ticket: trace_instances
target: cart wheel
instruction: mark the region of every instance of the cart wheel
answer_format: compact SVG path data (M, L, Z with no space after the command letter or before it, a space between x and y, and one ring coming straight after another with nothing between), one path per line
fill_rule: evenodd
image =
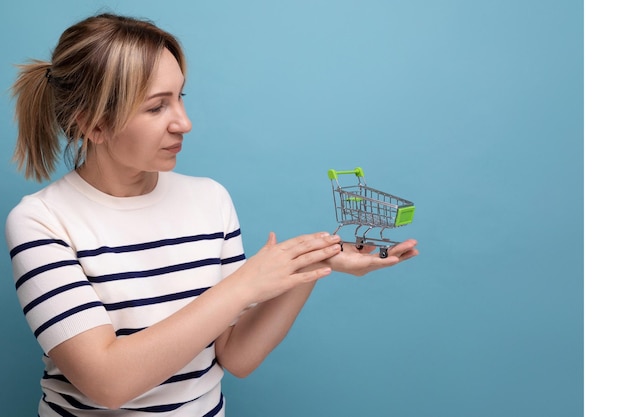
M379 253L380 258L387 258L388 255L387 248L380 248Z
M364 245L363 244L365 239L362 237L357 237L355 247L359 250L363 249L364 247Z

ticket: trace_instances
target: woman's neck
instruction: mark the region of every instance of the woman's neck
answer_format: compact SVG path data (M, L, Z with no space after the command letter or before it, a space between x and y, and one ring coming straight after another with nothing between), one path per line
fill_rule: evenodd
M115 197L130 197L148 194L155 189L158 179L158 172L152 172L138 171L133 173L125 172L108 172L95 165L91 165L86 163L76 169L81 178L95 188L102 192Z

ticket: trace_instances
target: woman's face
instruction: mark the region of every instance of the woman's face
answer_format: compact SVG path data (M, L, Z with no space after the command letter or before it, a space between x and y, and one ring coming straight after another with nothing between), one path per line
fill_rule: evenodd
M106 154L103 161L103 156L98 150L99 163L106 163L118 173L126 172L132 175L143 172L169 171L175 167L177 154L182 150L183 135L191 130L191 122L187 116L182 99L183 93L184 77L176 59L168 50L164 49L148 89L147 96L145 100L123 130L114 136L106 137L103 144Z

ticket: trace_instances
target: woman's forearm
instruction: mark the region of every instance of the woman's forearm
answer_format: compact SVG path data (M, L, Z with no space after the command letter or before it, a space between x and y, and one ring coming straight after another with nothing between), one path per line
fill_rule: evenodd
M282 341L289 331L314 288L315 282L302 284L275 298L262 303L251 309L242 316L237 323L225 332L216 342L216 354L221 365L234 375L238 377L245 377L258 367L274 348Z

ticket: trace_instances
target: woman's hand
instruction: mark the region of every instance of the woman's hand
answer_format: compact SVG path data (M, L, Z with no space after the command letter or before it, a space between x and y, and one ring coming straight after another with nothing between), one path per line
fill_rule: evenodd
M374 246L365 246L361 249L357 249L354 244L343 243L343 250L333 257L328 259L325 263L329 265L334 271L342 272L358 276L362 276L375 270L391 266L416 256L420 252L416 249L417 241L413 239L409 239L388 249L388 256L385 258L380 258L378 252L372 253L377 248Z
M277 244L275 233L271 232L265 245L238 270L225 280L239 279L241 292L252 303L259 303L276 297L301 284L314 281L331 273L331 269L324 261L338 254L341 250L339 237L325 232L299 236Z

